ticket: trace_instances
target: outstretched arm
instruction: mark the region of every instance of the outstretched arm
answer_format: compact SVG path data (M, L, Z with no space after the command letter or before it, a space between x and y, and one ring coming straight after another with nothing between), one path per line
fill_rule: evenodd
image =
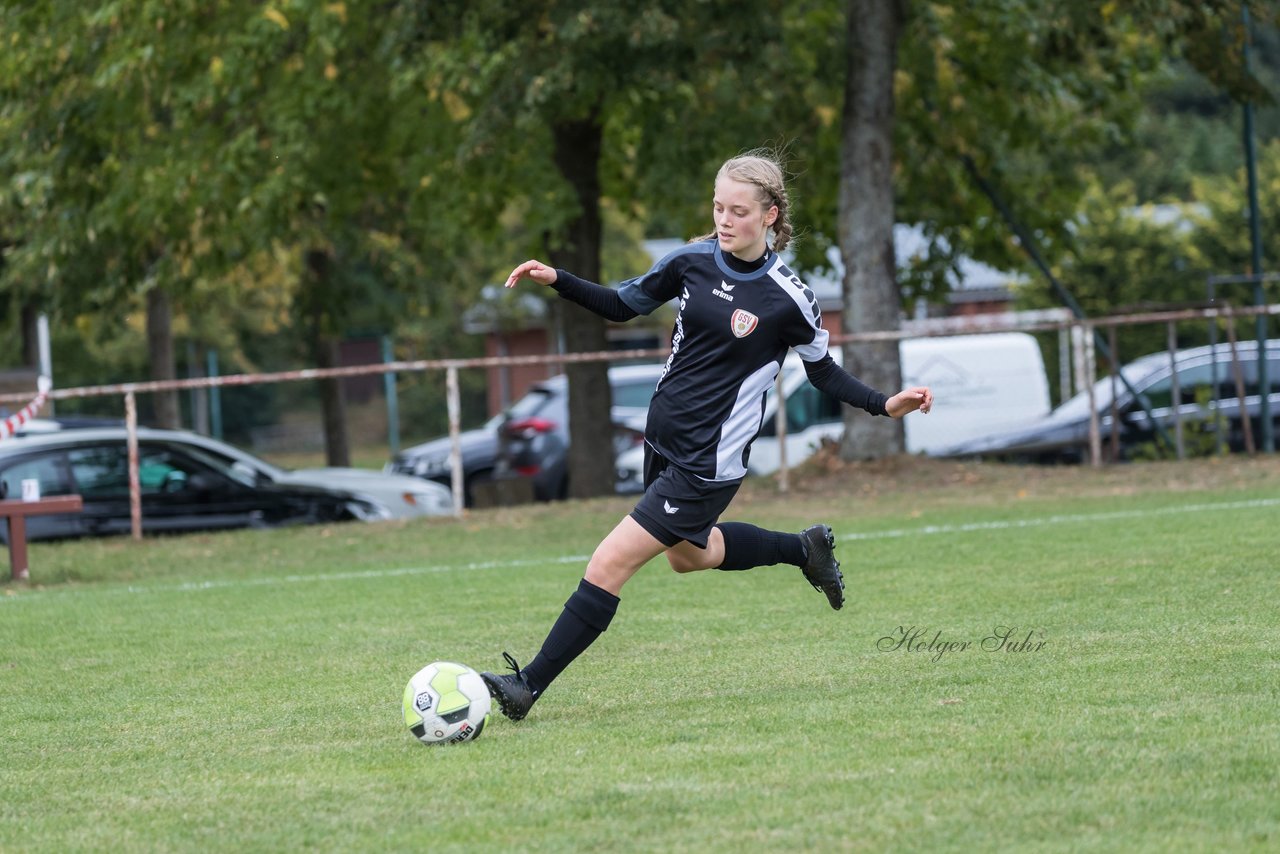
M638 317L638 313L623 301L616 290L581 279L565 271L550 267L536 260L530 260L516 267L507 279L506 288L514 287L520 279L526 277L556 290L560 296L578 304L607 320L622 322Z
M873 389L835 363L828 355L819 362L803 362L810 381L815 387L845 403L865 410L874 415L887 415L898 419L916 410L928 413L934 399L928 387L915 387L904 390L891 397Z

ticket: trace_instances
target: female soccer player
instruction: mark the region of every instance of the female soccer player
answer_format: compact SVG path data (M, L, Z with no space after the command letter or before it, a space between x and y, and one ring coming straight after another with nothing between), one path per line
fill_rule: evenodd
M928 387L909 388L891 397L870 388L833 362L814 295L778 258L792 232L782 170L770 157L754 154L729 159L717 173L713 201L714 232L670 253L645 274L610 289L531 259L512 270L506 288L528 277L609 320L624 321L649 313L674 298L679 300L670 354L651 401L645 434L644 494L635 507L596 548L578 588L571 596L536 657L523 669L505 652L512 675L481 674L505 716L520 721L553 680L610 625L624 585L648 560L664 552L672 569L680 573L709 569L741 570L784 563L795 565L835 610L843 606L843 579L834 556L834 537L829 526L815 525L798 534L769 531L742 522L718 522L745 477L751 445L762 427L765 394L774 383L788 349L796 350L814 387L874 415L901 417L916 410L928 413L933 401Z

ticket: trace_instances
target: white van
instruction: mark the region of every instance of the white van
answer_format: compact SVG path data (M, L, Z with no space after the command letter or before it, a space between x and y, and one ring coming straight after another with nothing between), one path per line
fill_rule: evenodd
M904 386L930 386L936 400L930 414L903 419L907 452L931 454L959 441L985 436L1044 417L1051 409L1049 386L1040 346L1034 337L1026 333L1010 332L911 339L901 341L900 350Z
M1042 418L1050 411L1049 388L1041 351L1035 339L1027 333L1014 332L905 339L899 344L904 387L929 385L935 397L932 413L904 418L906 450L911 453L927 454L959 442L992 434ZM799 359L793 352L784 363L782 384L786 402L787 427L786 452L788 465L797 465L816 451L824 439L839 440L843 431L842 412L844 405L811 386ZM769 391L761 433L752 446L749 467L750 474L769 474L779 469L780 457L776 428L776 395ZM617 460L619 492L642 491L643 446L622 453ZM830 353L841 362L841 348L835 346Z

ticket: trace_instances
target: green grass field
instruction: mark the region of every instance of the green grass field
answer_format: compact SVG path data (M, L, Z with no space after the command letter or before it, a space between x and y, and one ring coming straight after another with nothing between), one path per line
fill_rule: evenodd
M527 661L579 579L586 555L630 505L619 499L481 512L456 520L32 546L32 584L0 587L0 851L376 851L1277 850L1280 842L1280 465L1271 460L1047 470L903 462L811 473L794 493L781 497L768 482L746 488L730 516L792 530L822 519L836 527L851 600L838 614L789 567L678 577L657 560L628 584L614 625L519 725L495 715L475 744L424 748L404 730L399 697L410 674L436 658L497 670L503 648Z

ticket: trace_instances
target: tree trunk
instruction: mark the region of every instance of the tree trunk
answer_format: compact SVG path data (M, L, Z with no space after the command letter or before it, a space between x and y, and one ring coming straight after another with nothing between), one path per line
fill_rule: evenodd
M345 393L341 379L323 379L318 381L322 407L322 418L325 440L326 461L329 466L350 467L350 449L345 417ZM340 341L336 335L321 334L314 344L316 366L320 368L338 367L340 363Z
M309 320L310 346L314 363L319 368L339 367L340 358L340 337L328 309L329 278L332 274L332 260L325 250L311 250L306 255L307 275L302 286L309 291L303 297ZM328 466L345 467L350 466L350 453L345 414L345 395L341 380L335 378L317 380L321 403L326 459Z
M893 179L894 83L897 43L905 14L905 0L848 0L848 61L843 119L838 234L844 266L844 330L851 332L899 329L901 299L895 276L893 230L895 221ZM869 418L863 413L847 409L840 453L843 460L874 459L902 452L904 445L901 421L885 418ZM892 396L901 388L901 371L897 342L844 346L844 367L870 385Z
M172 332L172 308L168 293L159 287L153 287L147 294L146 330L151 380L172 380L176 378L176 368ZM181 425L178 391L172 390L152 393L154 425L166 429L179 429Z
M603 132L597 113L582 120L557 122L553 127L554 157L558 170L570 185L579 206L579 214L569 224L563 245L549 250L550 263L591 281L600 282L601 223L599 169ZM569 421L572 437L569 453L569 496L590 497L610 494L614 491L615 467L611 413L611 394L605 362L569 364L565 369L569 380ZM604 319L576 305L566 303L563 307L563 329L566 352L590 352L607 349Z
M37 370L40 366L38 321L40 313L38 301L33 296L23 299L20 310L20 318L22 345L22 358L24 367Z

